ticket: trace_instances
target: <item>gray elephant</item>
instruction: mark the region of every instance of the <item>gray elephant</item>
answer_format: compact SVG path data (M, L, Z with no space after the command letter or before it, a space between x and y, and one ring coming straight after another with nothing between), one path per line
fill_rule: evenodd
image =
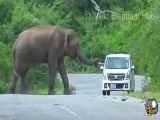
M90 61L84 57L84 56L81 52L79 43L79 39L74 31L70 29L57 27L58 26L36 26L38 27L33 27L22 32L17 39L13 47L13 66L14 64L13 74L9 90L9 93L14 94L16 89L16 83L19 78L21 80L20 85L20 93L24 94L27 93L27 85L26 81L25 76L30 67L35 64L47 63L48 65L49 71L48 90L48 94L54 94L54 90L55 78L57 71L59 72L63 81L64 87L64 94L70 94L69 85L69 83L67 75L64 64L64 57L66 56L70 56L74 58L79 58L80 62L86 64L91 65L97 62L91 61Z

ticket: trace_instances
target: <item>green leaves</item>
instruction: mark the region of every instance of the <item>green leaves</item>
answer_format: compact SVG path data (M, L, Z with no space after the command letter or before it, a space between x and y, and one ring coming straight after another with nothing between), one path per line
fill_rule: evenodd
M160 77L159 70L160 72L160 57L159 53L160 43L160 15L159 17L160 9L160 2L157 0L131 0L133 1L125 0L111 0L113 1L105 0L95 0L103 10L108 9L122 13L124 12L133 15L137 13L139 15L137 20L134 21L130 20L123 20L118 16L118 20L107 20L107 18L101 18L98 20L95 19L96 12L94 9L94 5L88 0L22 0L0 0L0 57L1 55L0 64L0 79L3 79L5 82L10 79L8 77L11 70L11 52L10 48L17 37L19 33L28 28L37 25L58 25L64 27L69 27L74 29L80 34L80 38L81 47L86 56L91 59L97 57L103 61L106 54L113 53L129 53L132 55L136 68L136 72L139 74L148 74L151 78L152 85L151 87L157 90L160 83L159 79ZM96 68L92 66L79 65L78 61L73 61L69 59L66 59L67 68L69 72L97 72ZM42 75L47 70L42 66L42 71L38 71L38 69L34 69L31 73L31 81L35 79L46 79L47 75ZM37 75L33 74L36 73Z
M11 20L12 13L13 7L13 2L9 0L0 0L0 24L3 24Z
M11 68L12 68L10 54L10 48L6 45L4 43L0 42L0 93L3 93L7 90L8 86L8 82L10 78Z

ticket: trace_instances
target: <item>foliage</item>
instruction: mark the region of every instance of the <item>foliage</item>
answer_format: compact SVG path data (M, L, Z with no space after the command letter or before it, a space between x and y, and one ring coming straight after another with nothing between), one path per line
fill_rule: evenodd
M160 93L158 92L136 92L132 93L128 93L130 94L126 93L124 94L123 92L123 95L125 95L138 98L138 99L145 100L149 98L156 98L157 101L160 102ZM142 102L144 102L143 100Z
M10 73L12 67L11 62L11 54L10 49L18 35L22 31L30 27L37 25L58 25L64 27L69 27L75 29L79 34L81 39L80 42L82 50L86 55L89 59L99 58L103 61L106 54L113 53L129 53L132 55L134 62L136 66L136 72L139 74L145 74L151 76L151 82L150 89L155 91L155 90L159 91L160 81L159 82L160 74L159 75L160 68L160 57L159 52L160 44L159 35L160 27L159 29L160 21L159 23L160 2L157 0L131 0L133 1L125 0L96 0L100 7L104 10L110 10L117 13L115 17L112 13L112 20L108 20L108 16L104 16L97 20L95 18L96 12L92 3L88 0L13 0L15 1L7 0L0 0L0 54L1 58L0 61L0 92L5 90L8 84ZM28 77L30 84L34 84L35 81L38 86L43 86L47 81L47 70L45 66L40 66L40 68L36 68L30 71L30 75ZM75 60L71 60L70 58L66 58L66 66L68 72L96 72L98 71L95 67L91 66L81 65ZM132 16L137 15L134 19L130 19L126 20L121 16L125 14L128 14ZM42 73L46 73L45 75Z
M10 50L8 46L3 43L0 42L0 93L2 93L6 91L6 89L7 91L8 81L10 77L9 78L11 71L11 63L10 54Z
M9 22L11 19L13 7L13 2L12 2L9 0L3 1L5 0L1 0L0 3L0 24L4 24L5 22Z

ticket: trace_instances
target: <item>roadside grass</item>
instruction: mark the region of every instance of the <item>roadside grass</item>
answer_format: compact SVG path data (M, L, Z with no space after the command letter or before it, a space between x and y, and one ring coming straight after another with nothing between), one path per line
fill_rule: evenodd
M144 99L151 98L156 98L159 103L160 101L160 93L158 92L153 92L148 91L144 92L138 92L128 93L130 94L126 93L122 94L125 95L133 97L144 100Z
M36 95L34 94L39 95L48 95L48 83L47 82L44 84L40 82L36 83L38 84L33 84L32 87L29 88L29 94L33 94ZM54 94L59 95L63 95L63 91L64 91L63 87L63 83L61 81L57 80L55 84L55 91L56 93Z
M38 83L38 84L31 86L33 87L29 89L29 94L40 95L48 95L48 86L43 84ZM57 80L55 84L55 91L56 93L54 94L59 95L64 95L64 89L62 80ZM76 88L74 86L70 85L70 89L71 91L75 91Z
M28 74L27 75L26 79L28 80L29 88L28 87L29 91L29 94L40 95L47 95L48 93L48 66L45 64L41 64L43 65L36 65L32 68L30 70ZM60 77L58 77L60 75L57 75L57 79L56 77L55 84L55 94L58 95L63 95L64 93L64 88L63 83ZM71 92L74 89L76 89L72 86L70 86Z

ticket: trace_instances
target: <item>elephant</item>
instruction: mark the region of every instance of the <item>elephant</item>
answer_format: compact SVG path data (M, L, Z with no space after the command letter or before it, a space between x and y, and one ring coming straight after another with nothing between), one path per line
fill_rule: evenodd
M96 64L96 60L88 60L81 51L80 47L79 38L76 32L73 30L69 28L65 28L57 26L36 26L28 29L20 33L13 46L13 51L12 49L13 57L13 70L11 82L9 86L9 93L11 94L15 94L16 92L16 86L17 80L21 79L20 80L20 93L22 94L26 94L27 92L27 81L25 78L26 74L31 67L36 64L48 64L48 94L50 95L55 93L54 89L55 79L57 72L59 72L61 76L63 82L64 90L64 94L70 94L69 85L69 81L67 75L66 68L65 70L64 60L65 56L69 56L75 59L79 59L80 63L90 65L94 65Z

